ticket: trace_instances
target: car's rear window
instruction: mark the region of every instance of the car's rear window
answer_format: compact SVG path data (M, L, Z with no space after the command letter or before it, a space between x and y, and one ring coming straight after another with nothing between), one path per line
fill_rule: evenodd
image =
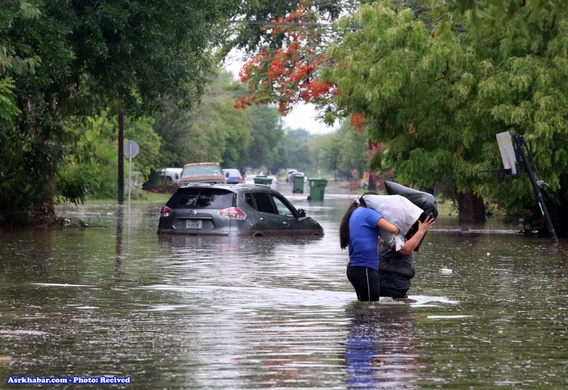
M168 203L168 206L172 208L212 209L225 209L233 206L233 200L234 192L222 189L206 188L185 188L177 191Z
M222 173L219 165L215 164L209 165L202 165L188 166L184 167L183 171L182 176L186 177L189 176L197 176L218 175L222 175Z
M223 171L231 177L237 177L241 176L240 172L238 170L232 169L227 169Z

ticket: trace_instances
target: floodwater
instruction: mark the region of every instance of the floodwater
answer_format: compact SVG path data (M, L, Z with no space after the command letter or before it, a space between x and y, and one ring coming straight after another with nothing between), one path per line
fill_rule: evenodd
M292 194L287 185L279 184L283 193L322 224L326 232L323 238L158 237L156 231L160 204L69 206L59 207L60 216L82 219L90 227L0 232L0 387L28 388L32 386L9 386L16 380L101 381L101 376L129 382L113 388L159 389L352 388L428 389L435 388L563 388L568 386L568 325L567 242L517 235L516 228L492 220L483 228L459 228L454 216L441 216L415 257L417 270L408 301L383 300L377 303L358 303L344 272L348 255L338 247L338 225L353 196L335 194L331 184L323 202L308 202L305 194ZM68 383L51 388L77 388Z

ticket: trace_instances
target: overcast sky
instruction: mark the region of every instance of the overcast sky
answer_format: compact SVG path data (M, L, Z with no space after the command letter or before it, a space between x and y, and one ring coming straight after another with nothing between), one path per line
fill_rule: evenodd
M312 104L302 104L294 108L290 114L283 118L284 125L292 129L302 128L314 134L323 134L332 132L338 127L336 126L330 127L316 118L317 113Z

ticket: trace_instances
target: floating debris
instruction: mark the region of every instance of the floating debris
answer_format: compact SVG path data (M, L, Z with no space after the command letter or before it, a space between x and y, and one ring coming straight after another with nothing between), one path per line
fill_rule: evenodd
M12 359L12 357L10 356L0 356L0 364L10 364L10 363Z
M446 268L443 266L437 270L440 275L451 275L453 272L453 270L448 268Z

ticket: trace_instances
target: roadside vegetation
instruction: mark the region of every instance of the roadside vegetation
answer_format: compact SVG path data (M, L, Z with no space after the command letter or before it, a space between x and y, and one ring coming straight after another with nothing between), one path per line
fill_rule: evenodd
M543 227L540 212L526 174L515 180L497 171L502 166L495 135L505 131L524 136L560 236L568 233L568 167L567 102L568 2L557 0L515 1L488 0L452 1L430 0L318 1L314 0L266 1L211 0L202 3L155 0L100 2L37 2L29 0L8 0L0 11L0 223L13 225L49 222L54 216L54 200L79 203L86 200L117 198L118 148L122 141L135 140L142 152L133 159L133 169L143 182L158 168L198 161L218 161L225 167L275 174L292 167L314 177L332 177L366 185L372 191L385 177L415 188L432 191L455 203L462 222L482 222L488 214L504 211L524 217L529 231ZM315 136L306 129L285 129L280 118L299 102L314 103L327 123L341 123L336 132ZM220 68L224 57L236 48L248 59L237 81ZM130 166L125 158L125 179Z

